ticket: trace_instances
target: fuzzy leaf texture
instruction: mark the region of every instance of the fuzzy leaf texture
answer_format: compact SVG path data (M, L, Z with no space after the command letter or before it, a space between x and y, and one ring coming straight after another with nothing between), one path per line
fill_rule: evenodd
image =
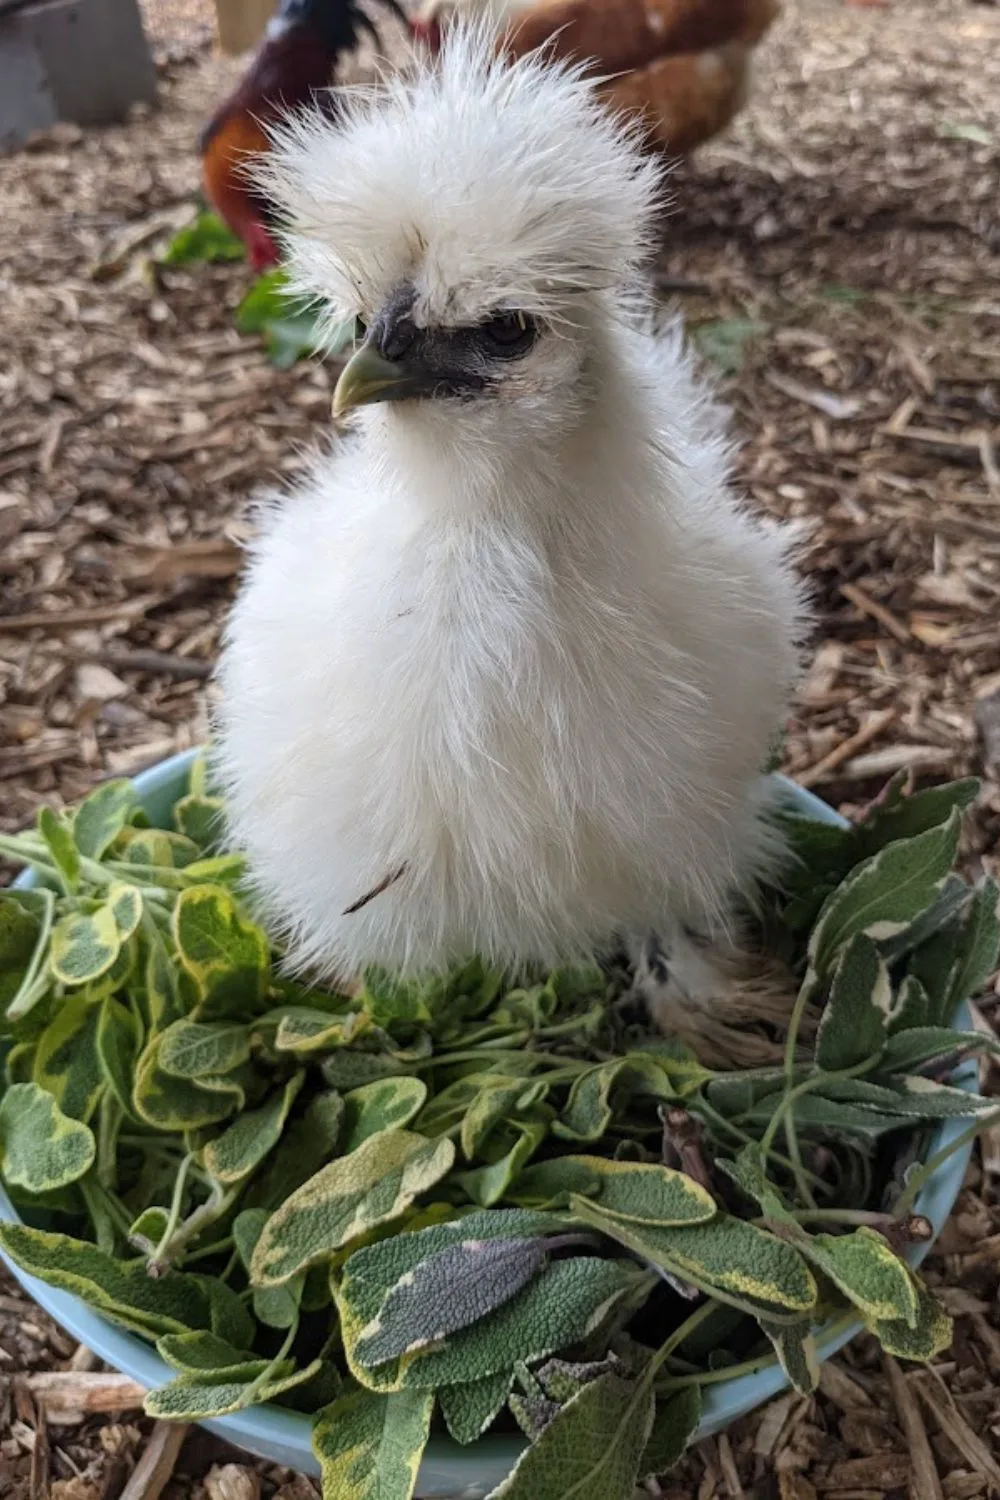
M403 1391L384 1396L357 1390L344 1395L319 1414L313 1429L312 1448L321 1465L323 1494L342 1500L412 1500L422 1456L427 1441L434 1404L433 1393Z
M87 1126L65 1115L53 1098L33 1082L9 1086L0 1101L0 1174L7 1183L34 1193L55 1191L84 1176L95 1160L96 1146L93 1134Z
M654 1418L654 1401L650 1385L630 1382L608 1373L588 1385L567 1403L521 1456L510 1475L491 1494L488 1500L632 1500Z
M889 845L854 869L825 902L809 940L809 956L813 971L822 976L829 972L842 946L860 932L875 940L890 937L904 928L933 902L954 865L961 828L961 813L955 807L945 823L915 837Z
M844 946L834 974L829 997L818 1029L815 1051L816 1067L829 1072L843 1071L876 1060L884 1047L893 998L889 972L874 942L863 933L858 933Z
M405 1273L387 1295L375 1320L363 1330L355 1345L355 1356L361 1363L373 1367L433 1343L440 1343L450 1334L486 1317L522 1289L546 1261L546 1243L541 1239L485 1240L465 1239L421 1262L414 1270Z
M393 1130L371 1137L356 1151L327 1165L286 1200L266 1224L253 1256L252 1279L257 1287L277 1285L326 1256L364 1231L399 1216L418 1194L427 1190L447 1174L454 1162L454 1145L448 1140L433 1142L409 1132Z

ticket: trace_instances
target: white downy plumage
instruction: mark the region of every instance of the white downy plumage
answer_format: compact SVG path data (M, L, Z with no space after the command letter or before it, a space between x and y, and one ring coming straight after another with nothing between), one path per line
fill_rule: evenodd
M731 493L721 417L695 379L676 332L656 333L639 289L661 191L659 172L576 72L530 58L510 68L495 61L488 31L456 29L438 62L356 98L336 125L316 114L285 127L267 170L267 187L287 212L290 262L298 287L323 298L334 321L356 315L369 327L360 370L342 377L340 405L359 406L352 435L320 455L292 495L273 497L228 629L217 752L236 840L246 851L264 914L288 943L291 961L346 978L373 961L418 971L474 953L510 965L592 954L618 935L637 945L654 929L667 941L673 979L698 999L716 992L712 955L682 932L724 935L731 896L770 868L779 849L766 821L760 776L795 674L800 601L781 537L752 523Z

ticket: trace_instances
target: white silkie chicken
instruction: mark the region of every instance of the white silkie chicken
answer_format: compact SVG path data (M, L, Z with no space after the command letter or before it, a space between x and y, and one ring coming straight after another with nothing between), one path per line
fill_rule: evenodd
M474 952L511 967L595 954L620 937L638 950L654 931L669 959L656 1000L718 1003L731 897L771 869L781 845L768 826L761 773L795 673L799 599L781 538L754 525L731 493L719 417L697 384L675 333L657 337L639 290L660 198L660 172L577 72L530 57L505 67L487 31L457 29L437 61L354 100L335 125L316 112L283 128L265 170L267 191L284 209L291 269L298 287L323 299L334 321L357 316L364 336L336 386L335 412L355 414L354 433L320 455L294 493L273 500L230 622L223 660L219 754L235 839L246 851L264 914L287 943L291 962L344 979L373 961L411 971L440 967Z

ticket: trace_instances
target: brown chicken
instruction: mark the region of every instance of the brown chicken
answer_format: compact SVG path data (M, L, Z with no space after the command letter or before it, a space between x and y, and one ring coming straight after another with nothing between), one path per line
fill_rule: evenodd
M489 13L503 26L505 51L515 57L545 46L553 57L590 61L593 72L611 76L601 89L610 104L641 118L651 145L675 155L685 154L726 127L746 101L749 84L749 65L752 52L780 10L780 0L602 0L465 0L428 0L411 25L414 33L436 51L443 27L454 17Z
M360 31L365 29L379 45L377 28L355 0L282 0L244 77L214 115L200 137L204 189L209 202L246 246L251 266L258 271L276 263L279 255L273 232L273 212L267 201L251 186L244 173L248 157L269 149L267 126L296 109L316 100L335 111L336 95L328 91L341 55L357 48ZM380 0L406 26L407 20L396 0Z

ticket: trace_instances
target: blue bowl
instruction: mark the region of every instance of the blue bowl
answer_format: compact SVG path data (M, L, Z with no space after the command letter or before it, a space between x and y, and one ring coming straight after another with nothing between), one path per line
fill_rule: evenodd
M164 1385L174 1374L149 1345L113 1325L73 1295L9 1267L24 1289L59 1325L108 1364L150 1390ZM469 1500L480 1500L506 1476L524 1446L517 1437L486 1437L466 1448L443 1436L435 1436L428 1442L416 1490L426 1500L447 1496ZM314 1475L320 1472L310 1444L310 1421L306 1416L271 1406L260 1406L203 1423L211 1432L260 1458ZM782 1368L774 1366L704 1387L704 1411L697 1438L711 1436L789 1387ZM154 824L164 827L196 752L187 752L165 761L135 778L144 808ZM937 1237L959 1194L972 1149L971 1142L947 1159L928 1182L915 1208L930 1220ZM832 823L842 823L840 816L814 796L782 778L782 787L791 806L801 814ZM861 1322L840 1320L819 1337L819 1357L828 1359L861 1331ZM947 1121L935 1132L929 1149L933 1154L950 1145L966 1126L966 1120ZM953 1080L971 1092L975 1087L975 1065L965 1064ZM0 1220L18 1223L18 1215L0 1186ZM909 1249L908 1262L917 1267L931 1248L929 1242ZM17 882L24 887L35 882L28 873Z

